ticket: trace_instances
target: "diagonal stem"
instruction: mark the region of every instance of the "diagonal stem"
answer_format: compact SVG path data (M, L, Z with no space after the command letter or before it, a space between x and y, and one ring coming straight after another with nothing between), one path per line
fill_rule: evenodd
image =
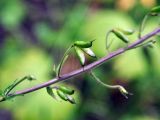
M80 74L91 70L97 67L111 59L119 55L120 55L125 52L129 49L131 49L142 43L148 39L158 34L159 32L160 34L160 28L158 28L156 29L142 37L131 44L126 48L121 48L116 51L113 52L102 58L101 58L98 60L86 66L84 66L84 67L69 73L62 75L59 79L58 77L54 78L49 81L35 86L30 88L18 91L17 91L13 93L8 94L8 96L14 96L24 94L30 93L40 89L56 83L59 82L63 81L75 76L80 75Z

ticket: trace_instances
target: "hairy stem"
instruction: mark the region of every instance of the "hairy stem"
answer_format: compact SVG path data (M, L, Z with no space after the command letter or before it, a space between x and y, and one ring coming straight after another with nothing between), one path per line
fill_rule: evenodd
M62 75L60 78L58 77L52 79L47 82L40 84L30 88L18 91L17 91L13 93L8 94L8 96L14 96L24 94L30 93L40 89L56 83L59 82L66 80L70 78L81 74L82 73L92 70L92 69L97 67L102 64L115 57L122 54L123 53L124 53L129 49L131 49L142 43L148 39L158 34L159 32L160 34L160 28L158 28L156 29L142 37L131 44L127 47L125 48L121 48L113 52L112 52L106 56L86 66L84 66L84 67L69 73Z

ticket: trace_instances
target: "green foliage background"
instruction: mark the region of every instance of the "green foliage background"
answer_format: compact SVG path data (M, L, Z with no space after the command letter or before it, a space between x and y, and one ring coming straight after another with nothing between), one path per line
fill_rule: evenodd
M115 27L130 28L137 30L143 17L151 7L159 4L158 0L146 0L144 3L143 0L116 0L118 1L110 0L42 0L0 0L0 89L2 90L17 78L30 74L36 75L37 81L29 82L25 82L16 89L18 90L30 87L49 80L54 77L53 66L58 64L64 52L70 44L77 40L91 40L96 39L93 46L94 51L98 57L104 57L107 53L105 49L105 36L107 31ZM117 91L109 90L98 84L92 78L86 74L61 83L76 89L75 97L77 104L73 105L65 102L57 102L47 95L45 89L34 92L7 102L0 103L0 120L84 120L160 120L160 96L159 92L160 88L160 52L159 40L154 49L141 49L133 50L113 59L95 70L96 74L105 82L109 84L121 84L129 91L135 94L127 100ZM144 34L149 32L158 26L159 20L158 18L153 18L148 21ZM113 50L120 46L126 46L115 38L112 49ZM69 66L72 64L79 64L76 59L73 52L73 60L68 60L65 66ZM130 36L131 41L137 40L137 33L134 35ZM132 5L128 7L127 5Z

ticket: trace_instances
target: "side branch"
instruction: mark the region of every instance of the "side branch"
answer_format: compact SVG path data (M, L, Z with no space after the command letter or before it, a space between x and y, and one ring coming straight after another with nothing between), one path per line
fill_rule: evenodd
M115 51L100 59L86 66L84 66L84 67L69 73L65 74L60 77L57 77L48 81L48 82L43 83L33 87L23 90L17 91L13 93L8 94L9 97L10 95L10 97L19 95L26 94L32 92L33 92L40 89L56 83L62 81L66 80L70 78L81 74L82 73L89 71L94 68L95 68L111 59L112 58L113 58L127 51L128 50L133 48L137 46L138 45L139 45L148 39L158 34L159 32L160 34L160 28L158 28L156 29L142 37L131 44L127 47L125 48L121 48L116 51Z

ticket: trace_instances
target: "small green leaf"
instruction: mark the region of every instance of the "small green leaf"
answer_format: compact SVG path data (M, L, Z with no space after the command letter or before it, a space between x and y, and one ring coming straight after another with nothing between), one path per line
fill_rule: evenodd
M113 29L112 32L120 39L125 43L128 43L129 41L128 37L127 37L121 32L115 29Z
M81 65L84 66L85 62L85 56L83 52L80 48L75 46L74 48L75 48L76 53L79 58Z
M82 50L87 54L92 57L96 58L96 56L93 51L89 48L83 48Z
M74 94L74 90L68 88L63 86L59 86L58 89L65 93L70 95Z
M46 87L47 92L52 98L56 99L56 96L55 96L51 87Z
M65 94L63 94L65 93L59 90L57 90L57 94L62 100L67 101L68 99L67 95Z
M82 48L87 48L91 47L94 40L90 41L76 41L74 42L74 46L76 46Z
M76 104L75 99L72 97L68 95L67 98L68 101L72 104Z

